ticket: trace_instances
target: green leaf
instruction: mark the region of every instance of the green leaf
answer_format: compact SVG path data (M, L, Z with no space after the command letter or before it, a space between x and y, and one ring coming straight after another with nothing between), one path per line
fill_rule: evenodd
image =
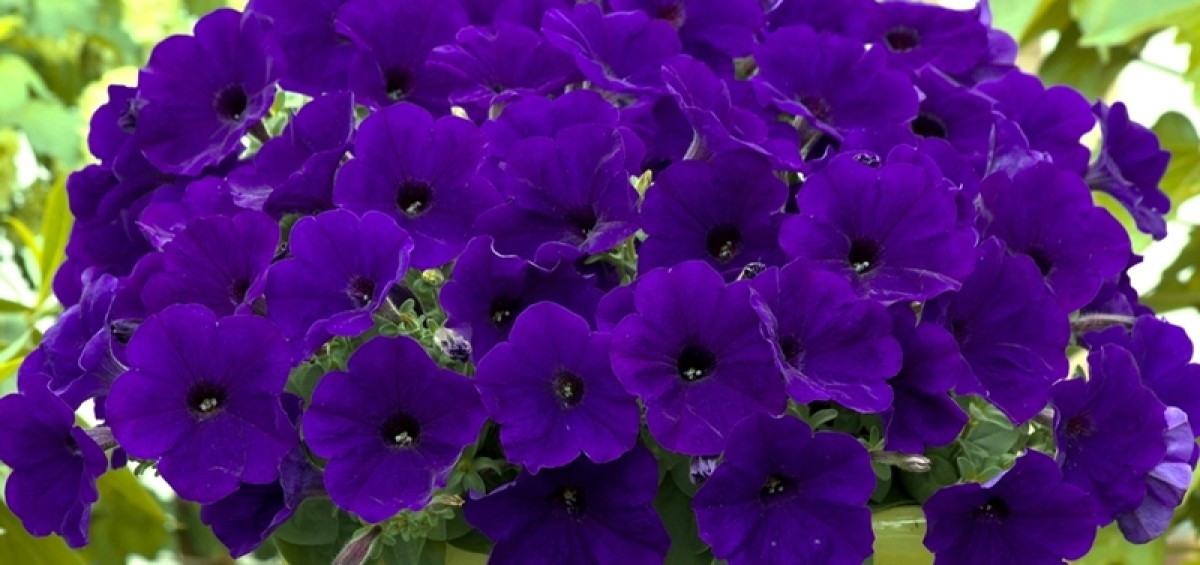
M1067 16L1067 0L992 0L990 5L994 18L993 22L995 27L1007 32L1023 45L1035 38L1048 28L1058 29L1066 24L1069 20Z
M1070 0L1070 13L1083 31L1081 44L1087 46L1114 46L1127 43L1156 31L1178 25L1200 22L1200 0L1164 0L1142 1L1116 0Z
M1160 313L1183 308L1200 308L1200 269L1197 269L1196 258L1200 256L1200 227L1193 227L1189 233L1190 240L1173 263L1164 271L1159 285L1152 291L1141 299L1142 303Z
M51 38L60 38L72 30L87 31L97 27L97 17L98 0L39 0L30 3L30 13L29 18L31 31L38 35Z
M1088 99L1102 98L1113 82L1126 65L1137 57L1140 52L1144 42L1138 42L1111 47L1105 54L1092 47L1081 46L1080 41L1080 30L1075 24L1064 29L1056 47L1041 64L1038 73L1047 84L1065 84L1076 88Z
M40 307L48 298L52 291L53 275L65 259L65 247L71 230L72 222L65 186L66 178L61 176L51 188L45 202L41 224L42 236L42 247L38 262L41 273L40 283L35 308Z
M309 498L302 502L291 518L275 531L274 536L277 540L281 540L297 545L325 545L334 543L339 537L339 523L334 518L337 512L331 501L325 498Z
M72 551L60 537L54 536L35 538L26 532L19 519L15 517L5 504L0 501L0 563L27 565L81 565L85 562L79 555Z
M18 302L2 298L0 298L0 313L18 313L30 311L32 308Z
M926 522L922 507L913 505L904 505L872 513L872 526L875 535L874 550L875 562L882 565L889 564L922 565L932 563L933 557L923 544L926 527Z
M0 90L0 121L7 121L29 102L33 93L45 94L49 92L43 80L33 67L21 57L13 54L0 54L0 84L5 85Z
M1161 147L1171 153L1171 159L1164 177L1160 185L1162 190L1169 196L1172 203L1171 216L1175 214L1181 204L1190 198L1200 194L1200 140L1194 126L1186 116L1172 111L1162 115L1152 128L1158 136Z
M1146 544L1134 544L1126 541L1115 523L1100 530L1092 547L1088 554L1078 561L1072 562L1076 565L1129 565L1160 564L1166 562L1167 544L1167 536L1160 536Z
M707 546L698 538L698 529L695 517L691 507L691 499L672 481L662 481L654 503L655 507L668 531L671 541L671 545L665 561L666 565L691 565L708 564L712 562L712 557L707 551Z
M92 540L84 552L90 562L104 564L125 564L129 555L139 555L152 560L169 541L165 514L157 500L138 481L127 468L103 474L97 482L101 498L94 507L90 532Z
M77 112L52 99L46 100L29 100L29 101L10 116L8 122L22 129L35 153L53 158L66 168L73 168L82 161L81 151L83 142L80 131L84 124Z

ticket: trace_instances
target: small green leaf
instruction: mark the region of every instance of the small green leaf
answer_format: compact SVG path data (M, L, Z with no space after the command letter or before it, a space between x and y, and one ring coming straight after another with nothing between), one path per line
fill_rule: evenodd
M33 310L30 307L15 301L2 298L0 298L0 312L5 313L14 313L27 312Z
M712 562L711 555L707 555L707 546L698 538L698 529L695 517L691 507L691 499L672 481L663 481L656 496L654 505L668 531L671 541L670 549L665 560L666 565L690 565L707 564Z
M51 157L67 168L73 168L81 161L83 156L81 151L83 142L80 132L83 123L77 112L52 99L30 100L10 116L9 122L23 131L35 153Z
M13 515L6 505L0 501L0 563L27 565L81 565L85 562L78 554L72 551L60 537L54 536L35 538L28 534L17 517Z
M29 3L30 9L29 22L31 31L42 36L54 38L59 38L67 34L71 30L90 30L95 26L96 18L97 0L39 0Z
M275 538L296 545L328 545L337 541L339 534L339 526L337 521L333 519L334 509L332 502L325 498L310 498L301 503L291 518L273 533Z
M0 121L7 121L29 102L32 94L49 93L48 89L39 74L22 57L11 54L0 54L0 84L5 85L0 90Z

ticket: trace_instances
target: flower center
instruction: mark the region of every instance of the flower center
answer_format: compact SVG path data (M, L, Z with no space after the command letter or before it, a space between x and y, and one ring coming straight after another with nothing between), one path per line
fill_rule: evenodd
M1033 246L1025 252L1035 263L1043 276L1049 275L1054 269L1054 262L1047 251L1043 248L1039 246Z
M552 385L554 392L560 403L565 408L571 408L577 405L581 402L584 392L584 382L575 374L565 370L560 370L553 380Z
M492 300L489 309L489 315L494 325L500 328L507 327L513 320L520 311L517 301L506 297L497 297Z
M385 72L384 80L385 84L384 86L387 97L394 102L402 100L412 88L413 84L413 75L408 69L402 68L400 69L393 69Z
M673 4L661 7L656 14L656 18L669 22L677 28L683 25L685 17L685 11L681 1Z
M203 418L210 416L221 410L227 399L227 392L223 387L210 383L200 383L192 386L188 393L186 399L187 407L197 416Z
M794 334L787 334L779 338L779 344L783 358L791 367L799 368L801 359L802 359L805 351L803 345L798 336Z
M375 290L375 282L367 278L360 276L356 276L350 282L346 289L346 293L349 297L356 308L362 308L368 305L372 301Z
M708 232L706 238L706 249L710 256L722 263L728 262L736 256L740 250L741 242L741 233L737 225L725 223L713 227Z
M921 112L911 123L911 128L912 132L919 136L926 138L932 137L946 139L948 134L945 123L937 117L927 113Z
M1084 414L1079 414L1069 418L1065 425L1064 435L1071 440L1079 440L1088 437L1093 433L1094 429L1092 421Z
M241 122L249 103L248 96L241 84L234 84L226 87L217 93L214 104L217 113L222 119L232 122Z
M859 238L852 241L848 254L848 262L857 274L865 274L878 266L880 250L878 244L872 240Z
M901 53L911 51L920 45L920 35L916 30L905 27L898 27L888 31L885 35L885 41L888 47L891 51Z
M412 180L407 180L400 185L396 201L397 205L403 214L409 218L415 218L421 216L430 209L433 196L432 187L424 181Z
M415 418L404 412L397 412L387 419L380 428L381 437L388 447L400 449L414 447L419 444L421 431L420 423Z
M586 239L594 230L598 221L594 209L590 207L588 208L567 212L565 217L571 226L575 228L577 234Z
M711 375L716 364L716 356L706 348L695 345L687 345L681 352L677 360L677 370L679 375L684 381L693 382Z
M765 503L770 502L795 491L795 482L788 478L777 474L773 474L769 476L760 490L760 500Z
M558 489L550 496L553 503L563 508L571 517L576 518L580 517L584 512L586 507L585 500L582 490L578 487L572 486L563 486Z
M818 95L805 95L800 98L799 102L808 109L813 118L819 121L826 122L832 113L832 108L828 101Z
M1009 513L1009 509L1007 505L1003 500L993 497L977 508L976 513L978 518L989 521L999 521L1007 517Z
M244 300L250 285L249 281L245 278L237 278L230 284L229 293L231 300L234 305L240 305Z

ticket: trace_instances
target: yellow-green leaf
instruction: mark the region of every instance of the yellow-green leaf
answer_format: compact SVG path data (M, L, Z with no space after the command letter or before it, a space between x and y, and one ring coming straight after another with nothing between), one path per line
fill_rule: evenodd
M1180 204L1192 197L1200 194L1200 138L1188 118L1178 112L1168 112L1162 116L1152 128L1159 137L1162 148L1171 153L1171 160L1160 186L1172 201L1172 215L1177 211Z
M1075 562L1075 565L1140 565L1161 564L1165 561L1167 545L1165 536L1161 536L1146 544L1134 544L1126 541L1116 525L1113 524L1100 530L1091 550L1085 557Z
M992 0L990 5L994 18L994 26L1009 33L1023 46L1049 27L1058 28L1066 24L1068 20L1066 6L1068 0Z
M166 516L157 500L138 481L127 468L107 473L98 480L100 499L94 507L90 532L90 544L83 552L92 563L117 565L126 563L128 556L135 554L152 559L169 541Z
M27 565L81 565L85 562L80 556L71 550L61 538L54 536L35 538L28 534L17 517L13 515L5 504L0 503L0 563Z
M1113 47L1106 53L1080 44L1080 32L1078 26L1072 25L1063 30L1056 47L1043 61L1038 73L1047 84L1064 84L1076 88L1087 98L1092 99L1103 97L1117 76L1126 65L1136 58L1142 47L1140 43Z
M1070 0L1070 15L1078 22L1083 32L1081 44L1087 46L1114 46L1124 44L1153 32L1178 25L1186 26L1200 22L1200 0L1163 0L1141 1L1119 0Z
M31 308L18 302L2 298L0 298L0 313L18 313L32 310Z
M41 246L32 230L19 219L15 217L7 217L4 222L7 227L11 229L25 248L30 251L35 258L40 258L41 254Z
M72 223L65 187L65 177L60 177L47 195L41 223L43 246L38 260L41 276L36 307L42 306L52 291L53 274L65 259L65 249Z
M872 513L872 526L875 534L874 551L874 564L879 565L903 564L908 565L919 565L932 563L934 557L923 544L926 527L926 519L920 506L912 505L895 507Z
M63 168L74 169L82 160L82 150L83 142L80 131L84 124L76 112L53 99L30 100L13 114L8 121L23 131L35 153L55 158Z
M21 364L24 360L24 357L19 357L0 363L0 382L3 382L16 373Z
M4 85L0 90L0 120L13 115L29 101L32 93L46 91L46 86L36 71L22 57L11 54L2 54L0 58L0 84Z

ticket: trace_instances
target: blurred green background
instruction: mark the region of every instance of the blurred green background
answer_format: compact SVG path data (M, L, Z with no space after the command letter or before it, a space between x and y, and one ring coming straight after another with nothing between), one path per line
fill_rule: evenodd
M0 231L0 393L13 389L15 370L59 312L48 283L61 260L71 222L64 190L65 176L87 162L86 127L91 113L104 102L109 83L136 84L137 70L157 42L169 34L189 32L198 15L226 5L241 8L246 0L0 0ZM1134 118L1153 127L1173 157L1163 187L1174 203L1170 238L1158 243L1134 232L1127 213L1102 200L1132 230L1137 248L1147 256L1146 264L1134 270L1134 282L1149 304L1200 338L1200 197L1200 140L1193 125L1200 117L1200 0L991 0L995 24L1016 36L1022 45L1021 65L1048 83L1073 85L1088 97L1126 101ZM125 471L108 473L100 481L101 498L93 515L91 547L73 552L58 538L30 538L4 505L0 503L0 563L27 565L115 564L138 562L206 564L233 563L198 519L195 506L173 499L161 484ZM1174 534L1140 548L1126 544L1114 530L1105 530L1085 564L1200 564L1195 524L1200 524L1200 496L1192 495L1178 515ZM943 4L962 9L973 7L974 0L942 0ZM277 559L269 549L243 561Z

